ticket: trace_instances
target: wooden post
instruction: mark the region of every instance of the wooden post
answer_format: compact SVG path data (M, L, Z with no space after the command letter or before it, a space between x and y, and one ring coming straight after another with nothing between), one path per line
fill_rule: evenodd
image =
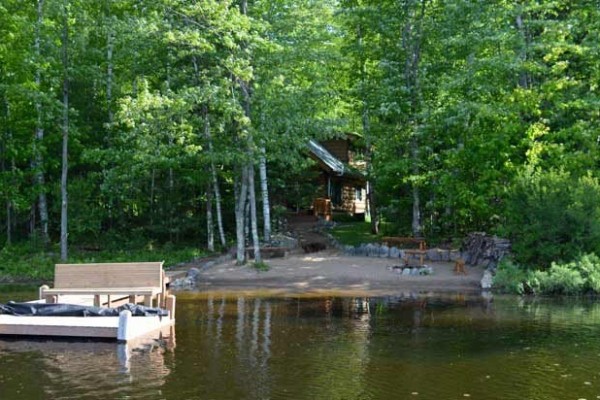
M123 310L119 315L119 321L117 333L117 340L123 342L127 341L129 338L130 325L132 322L132 313L128 310Z
M169 315L171 319L175 319L176 299L174 295L168 295L166 301L166 308L169 312Z
M39 289L39 299L41 300L45 298L44 293L44 291L49 289L49 286L47 285L42 285Z

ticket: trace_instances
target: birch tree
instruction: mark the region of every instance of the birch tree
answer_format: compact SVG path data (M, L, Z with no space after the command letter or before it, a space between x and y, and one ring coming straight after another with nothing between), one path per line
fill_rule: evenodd
M41 147L43 147L44 133L43 119L42 96L42 66L43 60L41 50L42 30L44 19L44 8L45 0L36 0L37 16L35 25L34 50L36 64L35 77L35 83L37 92L35 101L36 119L35 137L33 143L33 166L38 193L38 206L40 219L42 239L46 245L50 240L48 226L48 210L44 172L44 162Z
M69 6L69 0L63 0L62 11L63 15L62 40L62 46L61 55L63 71L62 96L63 107L62 116L62 157L61 180L61 225L60 238L61 260L66 262L68 255L68 190L67 185L68 179L68 153L69 131Z

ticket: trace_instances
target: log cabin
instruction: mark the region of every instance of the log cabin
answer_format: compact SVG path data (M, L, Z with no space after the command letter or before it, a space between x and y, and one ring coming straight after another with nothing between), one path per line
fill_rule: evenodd
M313 210L320 213L322 209L329 208L329 212L325 211L323 214L327 220L331 218L331 213L339 212L354 216L364 216L367 204L366 191L365 163L361 159L360 149L354 144L359 135L353 134L346 134L343 138L332 139L320 142L311 139L308 144L310 157L316 162L316 167L319 171L317 182L319 198L313 202Z

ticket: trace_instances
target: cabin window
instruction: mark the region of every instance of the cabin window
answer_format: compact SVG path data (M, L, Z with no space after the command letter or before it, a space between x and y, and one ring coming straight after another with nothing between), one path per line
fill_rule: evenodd
M355 187L355 200L360 201L364 200L363 199L363 195L362 188L360 187Z
M342 186L340 182L332 182L330 195L331 201L334 206L340 206L342 203Z

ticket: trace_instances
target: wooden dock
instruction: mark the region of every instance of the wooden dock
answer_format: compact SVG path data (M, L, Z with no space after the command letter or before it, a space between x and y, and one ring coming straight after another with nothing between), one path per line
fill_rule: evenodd
M167 294L167 283L161 261L141 263L66 264L56 264L55 269L55 280L53 289L45 285L40 288L39 299L31 302L51 304L56 303L89 306L116 306L128 303L138 303L141 299L147 307L152 307L154 303L159 308L167 310L167 316L133 316L130 310L122 310L118 316L49 316L0 314L0 335L41 336L74 337L114 339L121 342L126 342L161 331L175 324L175 296Z
M169 313L168 317L152 316L132 316L130 311L122 311L118 317L95 316L91 317L55 316L26 316L0 315L0 335L41 336L102 338L107 339L112 339L122 342L126 342L164 331L164 329L174 325L175 321L175 296L168 296ZM92 305L93 298L86 299L81 297L69 296L64 303L82 305Z

